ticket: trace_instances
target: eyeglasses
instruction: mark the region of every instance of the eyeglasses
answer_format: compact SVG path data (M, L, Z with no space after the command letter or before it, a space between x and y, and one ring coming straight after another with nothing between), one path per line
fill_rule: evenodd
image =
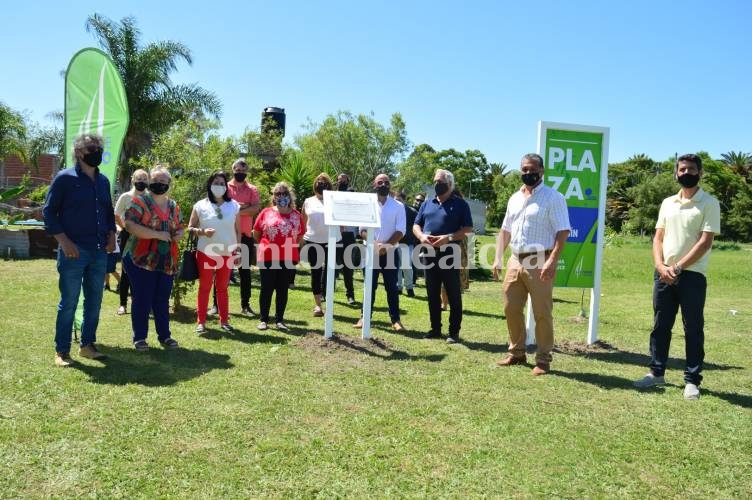
M280 197L285 196L289 194L289 192L285 191L281 192L277 192L273 193L273 196L276 197Z

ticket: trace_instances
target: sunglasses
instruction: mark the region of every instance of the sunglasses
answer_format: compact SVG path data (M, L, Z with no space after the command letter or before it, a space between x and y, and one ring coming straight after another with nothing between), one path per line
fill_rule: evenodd
M103 152L103 148L99 146L87 146L85 149L88 153Z
M218 206L214 206L216 215L219 220L223 219L223 214L221 210Z
M390 186L390 182L388 181L377 181L376 184L378 186Z
M289 194L289 192L285 191L281 192L276 192L272 194L276 197L280 197L285 196Z

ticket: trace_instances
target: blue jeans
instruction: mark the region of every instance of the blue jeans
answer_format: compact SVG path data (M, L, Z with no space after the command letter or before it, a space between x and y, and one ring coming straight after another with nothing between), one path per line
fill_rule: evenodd
M378 280L379 274L383 275L384 288L386 291L389 315L392 323L400 322L399 299L399 294L397 286L397 269L395 268L396 256L392 255L391 263L385 254L379 257L379 267L374 266L372 284L371 309L371 314L373 314L373 307L375 300L375 296L378 285ZM391 268L386 268L389 263L393 264Z
M684 374L685 383L700 384L703 378L701 374L704 358L704 309L707 284L704 274L685 270L680 275L676 283L672 285L661 282L658 273L654 273L653 305L654 309L654 328L650 335L651 371L655 376L663 376L666 368L674 323L677 313L681 309L683 327L685 335L685 346L686 366Z
M414 245L400 244L397 254L397 263L398 267L397 282L397 288L401 291L403 287L403 277L404 279L404 288L408 290L412 290L414 286L414 282L412 256L414 249Z
M173 276L159 271L152 271L136 266L128 254L123 259L123 263L130 280L132 297L131 316L134 343L147 339L148 330L149 313L153 312L155 327L157 332L158 340L162 342L171 337L169 322L169 300L173 285Z
M79 259L69 259L65 257L62 251L58 251L57 266L59 277L60 300L57 313L55 342L56 352L65 353L70 352L71 344L71 336L75 313L82 287L84 296L83 311L83 320L81 331L80 346L85 346L96 341L96 331L98 324L103 292L103 285L107 262L107 253L103 250L88 250L78 247Z

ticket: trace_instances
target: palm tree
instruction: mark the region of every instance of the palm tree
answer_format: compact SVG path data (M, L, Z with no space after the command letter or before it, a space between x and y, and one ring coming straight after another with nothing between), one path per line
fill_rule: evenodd
M103 50L111 57L121 76L125 89L130 115L130 124L124 141L119 179L123 183L129 175L128 166L131 159L139 156L150 148L154 137L165 132L178 121L196 111L201 111L210 117L218 119L221 113L221 103L213 93L194 84L184 85L173 84L169 76L177 70L177 64L181 59L191 65L192 61L190 50L180 42L170 41L155 42L141 47L139 40L141 34L134 17L125 17L118 23L98 14L93 14L86 21L86 31L94 34Z
M749 176L750 170L752 170L752 154L740 152L730 151L730 152L722 154L722 162L730 167L736 173L742 177L746 181Z

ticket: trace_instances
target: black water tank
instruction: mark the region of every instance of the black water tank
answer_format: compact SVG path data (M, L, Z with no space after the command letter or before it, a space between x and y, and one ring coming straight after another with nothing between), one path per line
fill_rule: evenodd
M283 137L285 133L285 112L284 108L272 107L266 107L262 113L262 119L261 123L262 133L268 131L269 127L273 127L281 131Z

